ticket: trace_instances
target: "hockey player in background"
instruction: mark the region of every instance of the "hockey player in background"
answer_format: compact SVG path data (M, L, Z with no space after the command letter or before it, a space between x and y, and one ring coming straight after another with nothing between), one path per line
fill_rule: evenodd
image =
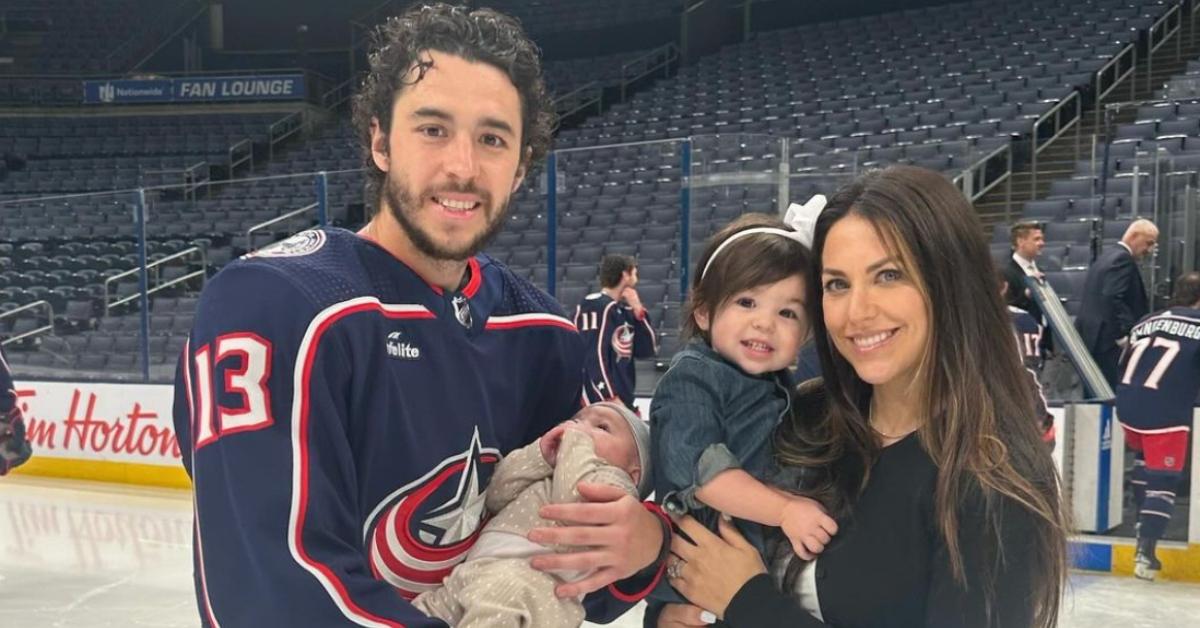
M18 405L15 388L10 369L2 353L0 353L0 475L5 475L12 469L28 460L31 455L31 447L26 437L25 427L21 411Z
M1173 512L1176 489L1181 480L1190 444L1190 430L1194 405L1200 385L1200 273L1193 272L1178 278L1171 307L1149 315L1134 325L1120 363L1120 378L1116 391L1117 416L1124 429L1126 442L1136 453L1132 480L1138 512L1135 575L1141 579L1154 580L1162 566L1156 555L1156 544L1164 534Z
M577 331L552 298L480 251L505 222L510 197L548 150L553 117L536 50L515 20L491 10L439 5L413 7L381 24L352 113L366 163L371 219L359 233L335 229L310 230L229 265L206 285L176 379L174 421L195 497L195 589L204 626L445 626L412 606L410 599L439 585L472 548L483 526L485 493L499 460L574 414L580 404L583 347ZM559 526L531 530L530 541L574 549L530 559L535 569L589 571L587 579L560 585L556 594L570 598L609 587L583 601L590 620L610 621L658 581L670 528L658 512L615 487L581 484L583 503L547 505L538 513Z
M634 358L652 358L657 352L657 340L649 315L636 290L638 278L636 261L631 256L613 254L603 257L599 269L600 291L586 296L576 308L574 322L583 337L585 349L584 397L586 404L615 399L634 409L636 376Z
M1043 339L1045 328L1027 311L1011 304L1007 306L1017 348L1026 369L1030 374L1031 383L1035 392L1036 413L1040 418L1043 441L1053 450L1055 446L1056 436L1053 415L1050 414L1039 377L1044 363L1042 355ZM1005 271L997 270L997 277L1002 296L1009 292L1009 284Z

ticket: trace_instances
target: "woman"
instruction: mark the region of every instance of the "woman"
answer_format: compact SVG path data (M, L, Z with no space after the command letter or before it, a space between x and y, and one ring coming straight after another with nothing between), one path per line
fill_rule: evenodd
M801 388L792 417L777 431L775 447L784 488L819 499L838 518L839 533L816 561L804 563L779 543L767 551L771 571L731 525L721 525L719 537L686 518L680 525L696 544L678 538L672 543L671 583L697 606L669 605L658 618L658 626L701 625L713 615L734 627L814 626L1051 627L1056 623L1066 572L1065 524L1056 473L1036 427L1031 390L1013 344L1006 311L992 280L994 271L980 226L968 201L939 174L918 168L898 166L867 174L838 193L817 221L814 245L817 273L808 301L825 383Z

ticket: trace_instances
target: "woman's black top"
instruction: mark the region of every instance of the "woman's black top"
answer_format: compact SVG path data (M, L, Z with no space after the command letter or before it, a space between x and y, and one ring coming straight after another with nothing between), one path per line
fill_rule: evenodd
M1033 558L1032 515L1007 500L1001 500L1001 553L985 550L984 538L997 533L985 523L982 498L974 491L959 509L960 545L967 586L955 580L947 550L938 529L934 505L936 468L915 433L883 449L871 471L868 484L852 506L853 515L839 524L840 532L821 555L814 569L823 623L808 613L767 573L753 578L736 594L726 611L725 624L737 628L751 628L839 626L846 628L870 628L1029 627L1033 612L1030 572ZM994 587L989 621L985 592L989 579ZM836 472L860 474L851 467Z

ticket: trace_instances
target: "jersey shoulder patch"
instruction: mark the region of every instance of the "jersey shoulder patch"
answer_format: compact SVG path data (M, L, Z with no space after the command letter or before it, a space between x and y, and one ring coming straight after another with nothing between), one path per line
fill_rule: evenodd
M244 255L243 258L268 257L278 258L287 257L299 257L309 255L318 251L325 246L327 239L324 231L316 229L310 229L293 235L285 239Z

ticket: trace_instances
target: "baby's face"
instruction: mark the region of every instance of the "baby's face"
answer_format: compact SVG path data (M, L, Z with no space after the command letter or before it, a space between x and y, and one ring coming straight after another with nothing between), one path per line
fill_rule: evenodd
M638 468L638 460L635 440L630 426L613 408L592 405L582 409L568 421L571 428L580 430L592 437L596 454L605 461L618 467L633 475Z

